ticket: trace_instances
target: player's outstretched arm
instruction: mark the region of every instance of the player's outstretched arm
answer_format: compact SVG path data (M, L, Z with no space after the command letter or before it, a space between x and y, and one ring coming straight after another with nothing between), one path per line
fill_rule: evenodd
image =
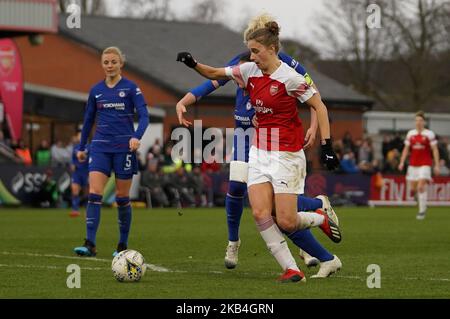
M228 79L229 77L226 75L225 68L216 68L203 64L197 62L192 56L189 52L180 52L177 56L177 61L182 62L191 68L195 70L201 75L209 79L214 80Z
M196 101L196 97L190 92L188 92L181 100L177 102L176 107L176 111L179 123L179 124L188 127L193 124L192 123L186 119L184 115L187 111L187 106L193 105Z

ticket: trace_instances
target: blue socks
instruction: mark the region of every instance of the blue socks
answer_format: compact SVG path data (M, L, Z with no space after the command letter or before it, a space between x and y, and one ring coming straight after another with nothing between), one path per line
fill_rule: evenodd
M282 230L292 241L294 244L306 252L310 255L317 258L322 262L333 260L334 256L329 253L315 238L309 229L304 229L302 230L298 230L294 232L289 234Z
M319 199L306 197L302 195L299 195L297 200L298 210L299 211L315 211L320 208L322 207L322 201Z
M310 255L317 258L322 262L331 260L335 257L329 253L315 238L309 229L305 229L303 230L298 230L290 234L282 230L292 241L294 244L306 252ZM314 211L317 209L322 207L322 201L319 199L306 197L302 195L298 195L298 211Z
M132 216L130 201L129 197L116 197L116 202L118 206L118 219L120 235L119 243L128 244L128 238L131 224Z
M227 196L226 194L225 204L227 216L228 236L229 241L239 241L239 230L240 222L243 211L244 198L247 187L245 183L230 181Z
M80 196L78 196L72 195L72 210L75 211L79 211L80 200Z
M102 195L94 194L90 193L88 197L88 201L86 213L86 221L87 239L95 245L96 243L96 235L100 220L100 211L102 203Z

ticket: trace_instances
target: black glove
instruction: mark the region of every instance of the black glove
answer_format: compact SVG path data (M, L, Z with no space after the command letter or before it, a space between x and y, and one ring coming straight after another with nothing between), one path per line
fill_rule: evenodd
M323 141L321 144L321 158L322 164L324 164L328 170L334 170L339 167L340 163L339 160L332 147L331 139L325 139L325 144Z
M197 63L189 52L181 52L177 54L177 59L176 61L182 62L188 66L189 67L194 69L197 64Z

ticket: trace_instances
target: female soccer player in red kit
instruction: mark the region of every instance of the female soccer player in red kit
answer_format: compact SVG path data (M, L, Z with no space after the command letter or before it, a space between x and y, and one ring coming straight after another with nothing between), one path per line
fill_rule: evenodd
M300 192L302 173L306 164L302 150L303 144L303 128L297 112L297 99L316 110L321 135L322 153L321 159L328 169L335 169L340 163L332 149L327 109L314 89L308 85L304 77L278 59L279 43L279 26L274 20L262 27L246 35L247 46L251 53L251 62L225 68L215 68L199 63L187 52L179 53L177 59L207 78L214 80L231 78L249 93L251 102L255 108L258 125L249 156L248 193L253 215L258 228L270 251L285 272L278 280L285 282L304 280L304 274L299 269L277 224L287 232L318 226L335 242L342 240L339 228L326 214L319 210L315 213L297 212L297 197ZM275 206L277 225L272 218L273 206Z
M411 183L411 188L414 194L417 194L417 198L419 209L416 219L423 220L425 217L427 206L427 184L432 180L431 173L431 167L434 159L434 171L435 175L439 175L439 153L436 138L434 132L425 128L425 115L422 111L416 112L415 121L416 129L410 130L406 136L399 166L399 170L403 171L406 159L410 151L411 153L409 164L406 177L408 183Z

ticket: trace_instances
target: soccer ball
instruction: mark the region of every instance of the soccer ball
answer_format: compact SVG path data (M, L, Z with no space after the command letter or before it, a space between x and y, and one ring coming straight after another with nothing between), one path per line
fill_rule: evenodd
M146 267L145 260L142 254L137 251L133 250L124 250L115 256L112 262L112 271L116 279L120 282L132 282L139 281L144 275L146 271Z

